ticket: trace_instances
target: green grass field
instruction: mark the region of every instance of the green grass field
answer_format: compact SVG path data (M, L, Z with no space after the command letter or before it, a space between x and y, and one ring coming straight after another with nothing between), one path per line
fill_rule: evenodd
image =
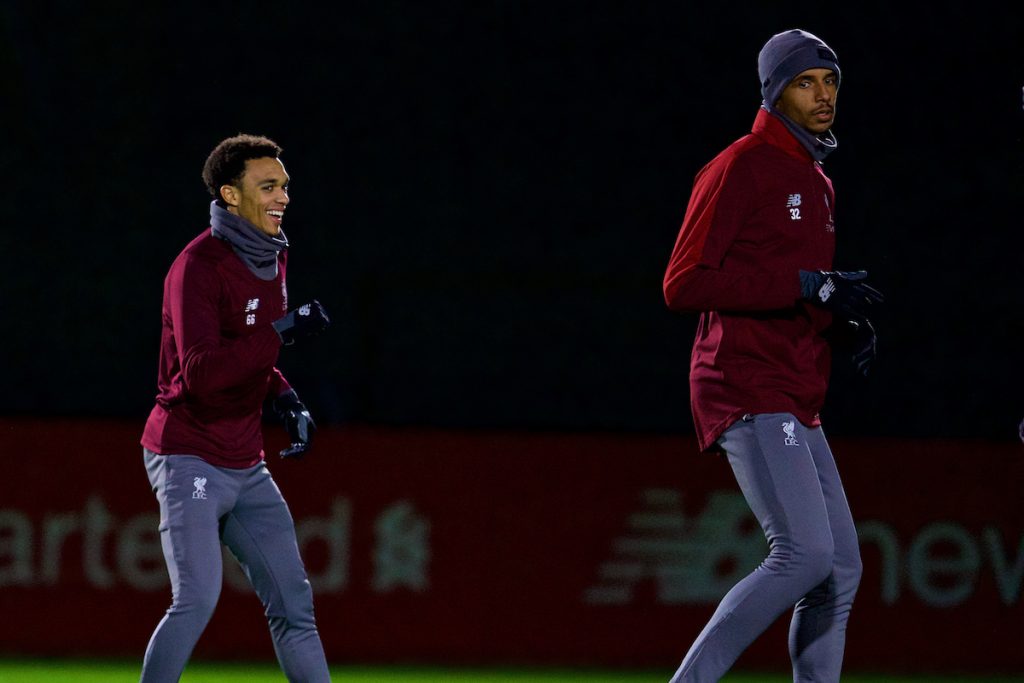
M549 683L569 681L585 681L592 683L665 683L672 671L622 672L586 670L522 669L464 669L332 667L332 680L341 683ZM0 683L134 683L138 681L139 663L81 660L10 660L0 660ZM283 683L285 679L275 665L193 662L181 679L182 683ZM1023 676L981 678L968 676L922 677L850 674L843 677L844 683L1023 683ZM786 683L792 679L788 676L748 673L738 673L723 679L724 683Z

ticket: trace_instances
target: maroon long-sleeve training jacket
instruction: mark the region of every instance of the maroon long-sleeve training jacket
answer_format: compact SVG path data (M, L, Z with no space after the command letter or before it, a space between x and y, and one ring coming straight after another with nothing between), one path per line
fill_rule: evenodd
M821 334L831 322L831 315L800 300L799 270L831 270L835 244L833 187L819 165L777 117L763 109L758 112L751 133L731 144L697 174L686 213L664 280L664 297L671 310L701 313L691 357L691 408L701 450L708 450L727 427L746 413L791 412L806 426L817 426L828 383L831 356L828 343Z
M174 261L164 282L161 343L156 403L146 423L141 442L144 447L159 454L190 454L202 457L215 466L235 468L252 467L264 457L261 426L262 404L267 397L276 397L291 387L275 367L281 342L271 323L285 314L288 305L285 281L286 252L280 252L277 278L267 282L254 276L227 242L214 238L208 228L189 244Z

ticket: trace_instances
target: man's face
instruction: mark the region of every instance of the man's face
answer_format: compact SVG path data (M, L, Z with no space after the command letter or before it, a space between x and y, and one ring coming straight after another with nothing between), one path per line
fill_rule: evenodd
M823 68L813 68L801 73L788 84L775 104L777 110L798 125L817 135L828 131L834 119L838 85L838 78L834 70Z
M222 198L227 202L229 211L246 219L262 232L270 236L276 236L280 231L284 212L289 202L288 189L289 178L280 159L269 157L246 160L245 171L237 186L227 184L221 188Z

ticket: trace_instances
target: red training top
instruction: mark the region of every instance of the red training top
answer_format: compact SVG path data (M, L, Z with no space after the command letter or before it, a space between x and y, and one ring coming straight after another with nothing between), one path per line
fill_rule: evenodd
M664 279L664 295L670 310L701 312L691 358L691 407L701 450L711 449L719 436L737 419L748 413L790 412L807 426L817 426L828 383L831 356L829 346L821 334L831 322L831 314L800 300L799 270L831 270L835 244L833 187L819 165L777 117L763 109L757 115L751 133L731 144L697 174L687 209Z
M261 423L263 400L277 396L291 388L275 366L281 342L271 323L285 314L288 305L285 278L286 252L279 253L277 278L267 282L256 277L225 241L217 239L208 228L189 244L174 261L165 280L162 313L162 333L156 403L148 419L141 441L143 447L160 454L187 454L200 456L217 467L246 468L259 463L264 456Z

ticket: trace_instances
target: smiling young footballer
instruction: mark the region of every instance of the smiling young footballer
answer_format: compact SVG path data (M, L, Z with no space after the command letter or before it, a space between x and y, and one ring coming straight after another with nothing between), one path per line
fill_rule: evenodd
M816 36L797 29L774 35L759 52L758 65L763 101L750 133L728 147L699 172L664 280L664 296L671 310L701 313L690 361L691 406L701 451L724 451L749 506L764 530L771 550L763 563L728 592L672 677L674 683L707 683L720 680L740 655L778 617L794 606L789 643L795 681L836 682L840 677L848 615L862 574L857 535L836 466L820 425L819 412L826 393L833 345L840 337L853 344L856 367L865 373L875 353L875 334L867 316L882 297L865 283L866 272L832 272L835 233L833 188L820 163L837 145L831 132L841 74L835 53Z
M285 458L301 457L310 447L315 426L307 410L275 365L281 346L322 332L330 321L316 300L289 313L285 277L287 240L281 228L289 202L289 177L279 157L282 148L267 138L239 134L218 144L206 161L202 176L213 197L210 226L191 242L172 263L164 284L158 394L142 436L144 463L160 508L160 536L172 589L172 603L150 639L143 662L141 683L168 683L178 681L194 647L215 609L222 583L222 543L235 555L264 605L277 658L289 682L329 682L328 668L314 618L312 592L298 550L292 516L264 461L261 419L263 402L269 399L290 433L291 445L280 453Z

